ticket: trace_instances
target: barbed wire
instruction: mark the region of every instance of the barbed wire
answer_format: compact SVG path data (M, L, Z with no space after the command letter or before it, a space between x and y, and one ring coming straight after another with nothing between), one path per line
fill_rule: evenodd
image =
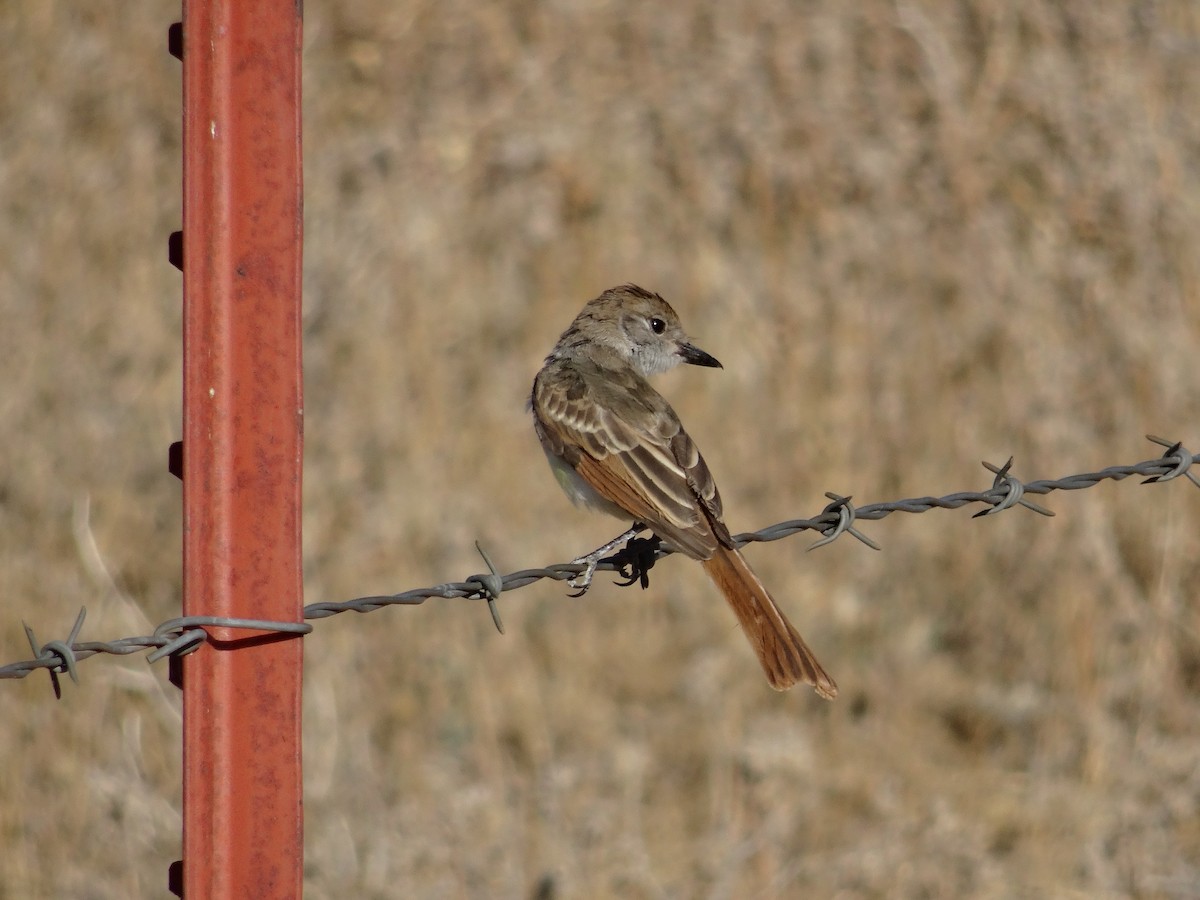
M1018 504L1047 517L1055 514L1030 500L1027 495L1085 489L1107 480L1119 481L1132 476L1143 476L1142 484L1170 481L1183 475L1200 489L1200 478L1189 469L1199 458L1177 443L1154 435L1145 437L1166 449L1160 457L1129 465L1113 466L1094 472L1023 483L1011 474L1012 457L1002 466L982 463L994 476L992 488L979 492L961 492L940 497L929 496L854 507L850 497L826 493L831 502L814 518L790 520L733 536L737 545L779 540L809 529L823 535L807 549L816 549L847 533L874 550L882 549L855 526L858 521L882 519L895 512L922 513L934 509L957 509L976 502L989 506L972 517L997 514ZM146 659L152 663L166 656L180 657L192 652L209 639L209 627L302 636L314 630L308 622L287 622L207 616L176 617L161 623L150 636L128 637L110 641L77 641L87 613L82 607L66 639L39 644L31 627L24 627L34 658L0 666L0 679L22 678L39 669L48 669L56 697L61 696L60 674L65 673L78 684L77 663L98 654L125 655L152 650ZM441 584L390 595L366 596L346 601L309 603L303 610L304 620L318 620L350 611L365 613L395 605L419 605L431 598L486 600L496 628L504 633L496 602L503 593L524 587L543 579L571 580L587 567L579 563L562 563L501 575L484 549L476 544L490 572L469 576L465 581ZM677 552L654 539L633 539L623 550L600 561L596 571L614 571L626 579L622 584L647 583L646 573L657 560Z

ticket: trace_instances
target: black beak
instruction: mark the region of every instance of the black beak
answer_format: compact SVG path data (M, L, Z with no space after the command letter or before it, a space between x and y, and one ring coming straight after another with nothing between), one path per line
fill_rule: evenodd
M715 358L692 344L685 343L680 345L678 353L686 363L700 366L709 367L723 368L722 364Z

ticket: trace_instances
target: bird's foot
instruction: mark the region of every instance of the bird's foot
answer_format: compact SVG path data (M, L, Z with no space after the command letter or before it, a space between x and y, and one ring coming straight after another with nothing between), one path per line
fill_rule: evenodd
M572 560L571 565L584 565L585 569L567 581L568 585L576 591L569 596L578 598L584 595L589 589L598 564L616 547L628 542L645 528L641 525L636 523L630 529L590 553ZM622 576L628 577L622 568Z
M643 590L647 589L649 582L648 573L657 561L661 540L658 536L653 534L648 538L632 538L614 558L619 573L626 581L617 582L619 586L626 587L639 582Z

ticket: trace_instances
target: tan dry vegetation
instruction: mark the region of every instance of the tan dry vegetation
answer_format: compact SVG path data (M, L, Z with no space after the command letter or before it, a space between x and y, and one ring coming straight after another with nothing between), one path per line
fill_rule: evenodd
M306 8L306 586L310 602L422 586L478 572L477 537L507 571L565 559L612 535L616 525L570 509L546 472L523 408L532 372L578 307L602 288L628 279L662 291L726 371L689 370L662 380L720 480L735 531L818 511L831 488L868 501L986 486L979 460L1015 456L1021 477L1056 476L1152 456L1146 430L1200 444L1196 354L1200 333L1200 7L1193 2L925 2L686 4L351 1ZM1145 488L1128 481L1052 498L1052 521L1019 510L985 521L946 511L868 525L883 554L846 541L807 555L808 536L750 549L749 556L843 687L837 703L769 691L715 591L686 560L664 562L646 593L599 584L583 602L546 582L502 599L508 636L496 636L481 605L448 601L321 622L306 644L306 871L309 897L1189 897L1200 883L1200 494L1184 482ZM178 609L179 490L165 470L166 444L179 435L179 277L165 262L165 235L179 224L178 65L165 54L166 6L10 0L0 24L0 412L4 466L0 471L0 660L26 656L20 619L57 638L86 601L88 639L142 633ZM162 897L167 863L178 854L179 703L160 666L137 659L93 659L56 705L43 677L4 683L6 724L0 731L0 897Z

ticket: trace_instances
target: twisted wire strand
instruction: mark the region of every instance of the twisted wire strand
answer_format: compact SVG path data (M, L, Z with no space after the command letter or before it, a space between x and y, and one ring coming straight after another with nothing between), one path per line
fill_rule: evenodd
M1107 480L1120 481L1132 476L1143 476L1143 484L1167 481L1183 476L1200 489L1200 479L1189 468L1200 459L1175 442L1149 434L1146 438L1167 449L1161 457L1129 465L1112 466L1099 471L1021 483L1010 472L1012 460L1000 467L983 463L995 476L992 488L979 492L961 492L939 497L931 496L853 506L850 497L826 493L831 502L814 518L789 520L733 536L736 544L776 541L809 529L823 534L809 549L822 546L847 533L877 551L880 547L855 527L855 522L879 520L895 512L922 513L935 509L956 509L977 502L988 506L976 515L991 515L1020 504L1045 516L1054 514L1029 500L1026 495L1086 489ZM173 618L159 625L153 635L122 638L110 641L77 641L87 610L81 609L67 638L39 644L30 626L24 625L34 658L0 666L0 679L17 679L44 668L49 671L56 697L62 695L58 675L64 673L77 683L77 663L96 655L125 655L152 650L148 661L191 653L210 638L209 628L241 629L257 633L309 634L313 627L305 622L284 622L203 616ZM431 598L486 600L497 630L504 633L496 603L502 593L522 588L543 579L570 580L585 568L582 564L562 563L500 575L485 551L476 544L490 571L463 580L394 594L359 597L348 601L311 603L304 608L304 620L316 620L350 611L365 613L390 606L419 605ZM615 571L627 576L632 557L622 551L598 563L596 571ZM675 549L655 543L651 562L674 553Z

